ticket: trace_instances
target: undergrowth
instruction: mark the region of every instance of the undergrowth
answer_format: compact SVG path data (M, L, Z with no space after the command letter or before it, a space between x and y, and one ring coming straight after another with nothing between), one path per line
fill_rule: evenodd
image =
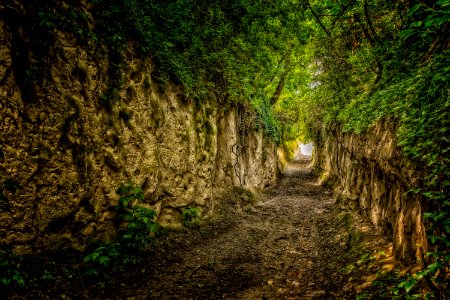
M184 226L191 229L196 228L199 226L200 220L200 209L197 207L187 207L182 209L182 222Z
M10 251L0 250L0 285L7 287L16 285L20 287L25 287L25 282L20 272L21 257L12 254Z
M158 232L159 227L155 221L156 216L156 212L138 204L145 198L141 188L131 183L123 185L116 190L120 197L118 205L115 207L117 215L116 223L119 227L118 235L116 239L111 242L95 241L91 242L90 249L85 255L83 260L86 269L84 274L90 276L98 276L113 268L121 270L127 265L132 264L137 264L140 258L140 254L145 250L154 242L154 237Z

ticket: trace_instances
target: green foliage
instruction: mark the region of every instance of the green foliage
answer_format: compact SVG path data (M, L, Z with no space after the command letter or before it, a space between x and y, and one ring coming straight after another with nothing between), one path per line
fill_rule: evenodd
M139 251L144 250L146 246L153 242L153 236L158 232L158 226L155 222L156 212L148 208L138 205L144 198L143 190L139 186L129 183L118 188L116 192L120 195L119 203L116 207L117 214L120 221L124 221L126 224L126 229L119 233L121 234L119 239L118 239L121 245L129 250L134 250Z
M144 195L143 191L140 187L135 185L131 183L127 183L119 187L115 192L120 196L118 205L116 207L116 211L118 212L120 217L127 213L129 208L131 208L134 204L143 200L144 199Z
M283 150L286 155L287 160L293 160L294 158L295 151L298 149L299 144L297 140L293 140L289 141L284 141L281 146Z
M91 249L85 256L83 260L86 265L85 275L90 276L98 276L104 271L111 268L121 268L129 264L136 264L139 260L139 254L147 248L154 240L154 236L158 231L158 226L155 220L156 216L156 212L148 208L138 205L144 198L143 190L130 182L119 187L116 192L120 195L119 202L116 208L118 224L125 224L124 229L120 230L117 238L115 241L108 243L97 241L91 245Z
M257 98L253 100L253 105L255 108L257 113L258 119L257 118L258 123L256 124L257 128L262 128L267 136L271 137L277 144L280 144L282 140L282 133L277 119L268 100L263 98L259 99Z
M424 260L424 270L411 276L398 286L399 292L404 297L417 297L410 294L418 283L425 280L435 297L449 297L449 287L445 281L448 275L450 238L449 222L450 214L450 171L449 167L450 105L449 89L450 67L448 44L448 35L450 15L450 0L444 0L428 2L415 1L410 7L408 1L345 1L341 4L330 1L312 1L312 8L321 23L316 25L316 33L310 41L308 53L311 67L309 87L304 87L300 110L309 136L317 141L322 130L337 127L349 132L362 132L381 119L389 119L397 130L398 143L404 152L425 175L411 190L410 197L422 197L429 211L424 215L427 222L430 245L433 250ZM310 16L317 23L317 19Z
M155 222L156 212L148 208L136 206L124 215L124 219L127 223L127 229L123 233L121 238L121 242L126 248L133 249L142 250L154 240L152 235L156 233L158 229L158 226Z
M450 68L448 44L450 13L450 0L426 1L387 0L361 1L311 0L307 1L285 0L268 2L264 0L214 0L210 1L196 0L93 0L87 5L82 1L35 1L25 0L27 40L22 41L33 53L19 53L16 80L24 93L43 81L48 74L51 58L58 53L58 32L72 36L80 44L95 48L100 54L108 56L109 84L100 101L108 110L118 98L123 82L122 73L127 50L131 45L143 58L150 57L156 65L152 75L164 86L170 80L183 86L185 94L201 105L203 99L217 99L218 103L254 109L258 117L256 126L279 143L296 138L300 135L319 144L321 130L339 127L348 132L362 132L382 118L389 118L398 128L398 141L404 152L426 175L411 192L426 199L429 210L425 215L429 228L429 236L433 251L426 259L424 271L414 275L399 285L399 289L410 292L419 281L426 280L434 292L448 295L448 285L444 281L448 273L450 240L449 161L450 112L449 89ZM95 242L84 259L92 274L128 262L136 261L136 254L150 244L157 229L154 211L139 205L144 198L143 190L131 183L117 189L120 199L116 208L119 230L117 240L110 243ZM9 210L8 194L15 194L20 187L14 180L6 180L0 186L0 209ZM188 227L195 227L198 222L199 208L183 208L183 223ZM1 272L20 285L15 272ZM208 122L204 122L204 131L212 134L213 126ZM131 116L127 111L120 111L120 117L126 122ZM0 150L0 160L5 156ZM1 266L13 266L8 262Z
M103 55L106 49L109 61L108 67L109 77L108 87L101 99L101 105L110 110L122 86L122 72L126 52L130 45L144 57L151 57L156 66L152 75L164 85L170 80L183 86L186 95L198 101L205 99L214 99L224 104L251 103L258 112L264 130L278 141L281 137L279 125L273 113L269 99L278 98L273 96L284 89L284 82L289 78L293 65L297 63L295 54L299 52L308 35L304 21L304 17L297 0L284 0L268 5L264 0L244 1L159 0L155 1L139 0L93 0L87 13L85 5L77 2L63 3L53 0L27 4L32 7L28 10L34 12L31 18L34 26L30 28L33 50L39 58L38 63L30 62L22 77L31 85L47 76L49 58L53 55L59 30L77 37L78 42L93 47Z
M20 260L22 260L8 251L0 250L0 284L4 286L10 286L15 284L21 287L25 287L25 282L19 271Z
M98 242L93 250L89 253L84 256L83 261L85 263L86 269L83 275L90 276L99 276L103 272L110 268L112 263L121 263L123 256L127 254L121 252L120 243L114 242L107 244Z
M198 227L200 222L200 211L198 207L187 207L182 209L182 222L185 227L193 229L194 228Z
M450 21L450 0L436 0L432 7L426 3L417 1L410 9L407 16L410 17L411 21L408 28L402 32L402 36L406 39L414 43L421 48L422 51L439 50L435 48L431 49L427 48L432 44L436 42L436 39L441 40L440 42L445 42L441 39L447 38L443 35L447 29L446 27Z
M54 282L56 278L51 272L47 270L43 270L43 272L40 278L42 280L48 282Z

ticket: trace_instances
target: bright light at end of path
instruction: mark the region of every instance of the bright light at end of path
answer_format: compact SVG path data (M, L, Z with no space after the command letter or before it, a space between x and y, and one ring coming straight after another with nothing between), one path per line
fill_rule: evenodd
M313 144L311 143L307 144L300 144L300 153L304 155L311 156L312 154L313 148Z

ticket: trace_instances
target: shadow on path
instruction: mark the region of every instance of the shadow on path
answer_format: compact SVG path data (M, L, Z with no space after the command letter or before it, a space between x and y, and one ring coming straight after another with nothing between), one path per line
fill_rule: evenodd
M229 213L219 224L211 225L206 229L201 229L192 236L183 236L166 249L155 255L139 286L130 286L128 290L121 293L132 299L354 299L354 293L345 287L341 273L349 258L346 254L349 237L347 224L329 191L318 185L310 167L310 157L297 153L294 161L289 164L278 186L268 191L258 204L238 213Z

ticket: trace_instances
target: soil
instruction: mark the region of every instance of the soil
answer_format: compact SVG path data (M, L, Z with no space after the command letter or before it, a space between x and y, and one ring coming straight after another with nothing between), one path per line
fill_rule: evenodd
M389 244L382 235L356 214L349 212L334 199L330 190L319 185L309 165L309 157L298 153L295 158L288 166L277 187L268 191L254 204L242 205L233 200L223 207L221 217L210 221L195 229L169 233L158 240L140 263L118 273L114 273L94 280L87 280L82 274L81 267L67 261L71 257L57 260L48 259L43 263L46 276L28 285L25 291L7 293L7 298L75 299L352 299L374 280L366 261L360 261L365 256L374 259L373 253L382 249L389 249ZM389 254L384 253L383 260L390 261Z
M234 214L228 209L225 217L204 227L199 232L176 236L166 248L160 248L154 255L161 258L151 262L151 271L142 282L122 292L128 299L341 299L355 299L356 287L357 282L351 284L351 272L343 273L348 265L360 258L362 252L361 243L361 234L353 231L355 227L366 228L366 240L376 240L386 243L374 229L368 224L339 206L329 190L319 185L309 165L310 157L297 153L295 159L288 165L278 186L267 192L257 204Z

